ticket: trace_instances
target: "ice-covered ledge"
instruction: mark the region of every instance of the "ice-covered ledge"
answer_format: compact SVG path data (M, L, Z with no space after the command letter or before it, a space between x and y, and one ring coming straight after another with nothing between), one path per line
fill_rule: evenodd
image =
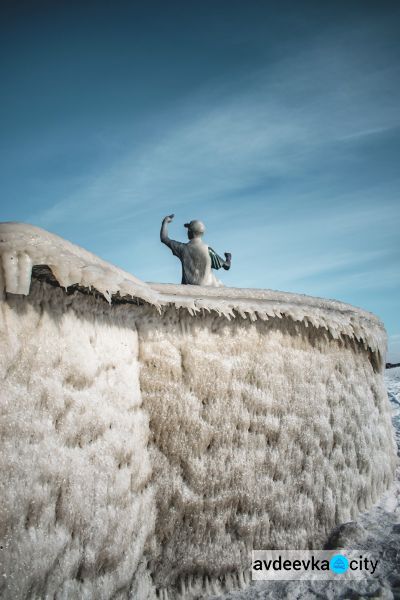
M293 320L327 330L335 340L345 336L355 339L378 355L380 365L386 350L386 334L382 323L374 314L341 302L302 295L269 290L243 289L225 287L219 288L165 284L146 283L78 246L35 226L14 222L0 223L0 252L2 268L0 272L0 288L10 293L28 295L33 267L47 266L61 287L67 288L73 285L98 291L110 302L116 299L120 301L136 298L157 306L173 305L177 308L185 308L192 314L203 311L214 311L229 318L240 316L251 320L288 317Z
M310 325L327 330L334 339L339 339L342 335L355 339L363 344L365 348L369 348L383 356L386 350L386 333L382 322L374 314L348 304L333 300L292 293L270 290L235 288L224 287L220 288L168 284L150 283L151 288L160 293L159 300L161 305L173 304L178 308L185 308L193 314L202 310L214 311L229 318L239 315L244 318L252 320L287 317L295 321L302 321L306 326Z
M28 295L32 276L32 267L47 265L60 286L66 288L75 285L99 291L109 302L116 293L122 297L135 297L157 305L157 293L152 291L150 287L139 279L117 267L105 261L88 251L56 235L34 226L17 222L5 222L0 224L0 251L2 270L0 274L0 288L10 293Z

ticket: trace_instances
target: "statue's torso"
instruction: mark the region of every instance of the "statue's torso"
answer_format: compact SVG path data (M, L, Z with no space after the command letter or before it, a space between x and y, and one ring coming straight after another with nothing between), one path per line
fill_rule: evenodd
M205 285L216 285L216 279L213 274L211 268L211 259L209 255L208 246L200 239L195 239L183 245L181 258L182 266L182 284Z

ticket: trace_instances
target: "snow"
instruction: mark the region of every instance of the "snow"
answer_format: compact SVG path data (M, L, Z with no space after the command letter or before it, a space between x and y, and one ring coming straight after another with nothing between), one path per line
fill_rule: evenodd
M385 375L385 382L388 392L389 399L391 403L392 409L392 419L394 424L396 435L397 444L400 450L400 366L396 368L386 370Z
M104 599L114 597L141 600L207 597L248 584L251 549L321 547L333 527L372 507L391 487L397 460L382 369L386 340L384 328L376 316L340 302L272 291L147 284L54 235L22 224L1 224L0 231L2 298L0 305L0 390L2 450L0 459L2 556L0 594L4 598L42 597ZM48 265L60 286L37 275L36 265Z

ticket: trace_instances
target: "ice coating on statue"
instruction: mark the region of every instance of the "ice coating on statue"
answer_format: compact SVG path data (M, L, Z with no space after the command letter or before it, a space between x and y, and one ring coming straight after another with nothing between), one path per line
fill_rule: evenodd
M231 266L231 253L225 253L225 260L221 257L209 246L205 243L202 238L205 232L205 226L203 222L198 220L193 220L183 225L187 228L187 233L189 242L185 243L170 239L168 233L168 226L172 221L175 215L168 215L163 219L160 232L160 238L161 242L171 249L172 253L181 260L182 272L182 277L181 284L186 285L197 285L219 287L223 285L216 277L211 269L222 269L229 270Z

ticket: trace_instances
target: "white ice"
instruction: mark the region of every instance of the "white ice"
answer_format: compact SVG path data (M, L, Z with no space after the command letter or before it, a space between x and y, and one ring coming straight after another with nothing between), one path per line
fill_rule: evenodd
M24 224L0 225L1 282L0 323L0 432L2 436L0 530L2 541L0 595L8 599L49 597L103 599L114 597L140 600L208 597L228 589L247 586L250 549L265 547L304 547L322 544L332 527L371 507L390 487L397 461L382 368L386 341L383 325L374 315L339 302L273 291L147 284L58 237ZM33 265L48 265L62 288L30 277ZM115 297L140 299L141 303L114 303ZM75 283L80 287L71 294L64 290ZM85 291L97 289L106 299Z
M238 315L251 320L288 317L314 327L324 329L337 339L344 335L359 341L379 355L380 359L386 354L386 334L382 323L374 314L341 302L297 294L265 290L153 284L146 284L130 274L102 260L86 250L42 229L22 223L0 223L0 253L2 269L0 269L0 290L18 294L29 295L32 267L36 265L47 265L60 285L65 288L75 284L99 291L110 303L113 296L138 298L156 306L173 306L185 308L192 314L204 311L213 311L229 319Z

